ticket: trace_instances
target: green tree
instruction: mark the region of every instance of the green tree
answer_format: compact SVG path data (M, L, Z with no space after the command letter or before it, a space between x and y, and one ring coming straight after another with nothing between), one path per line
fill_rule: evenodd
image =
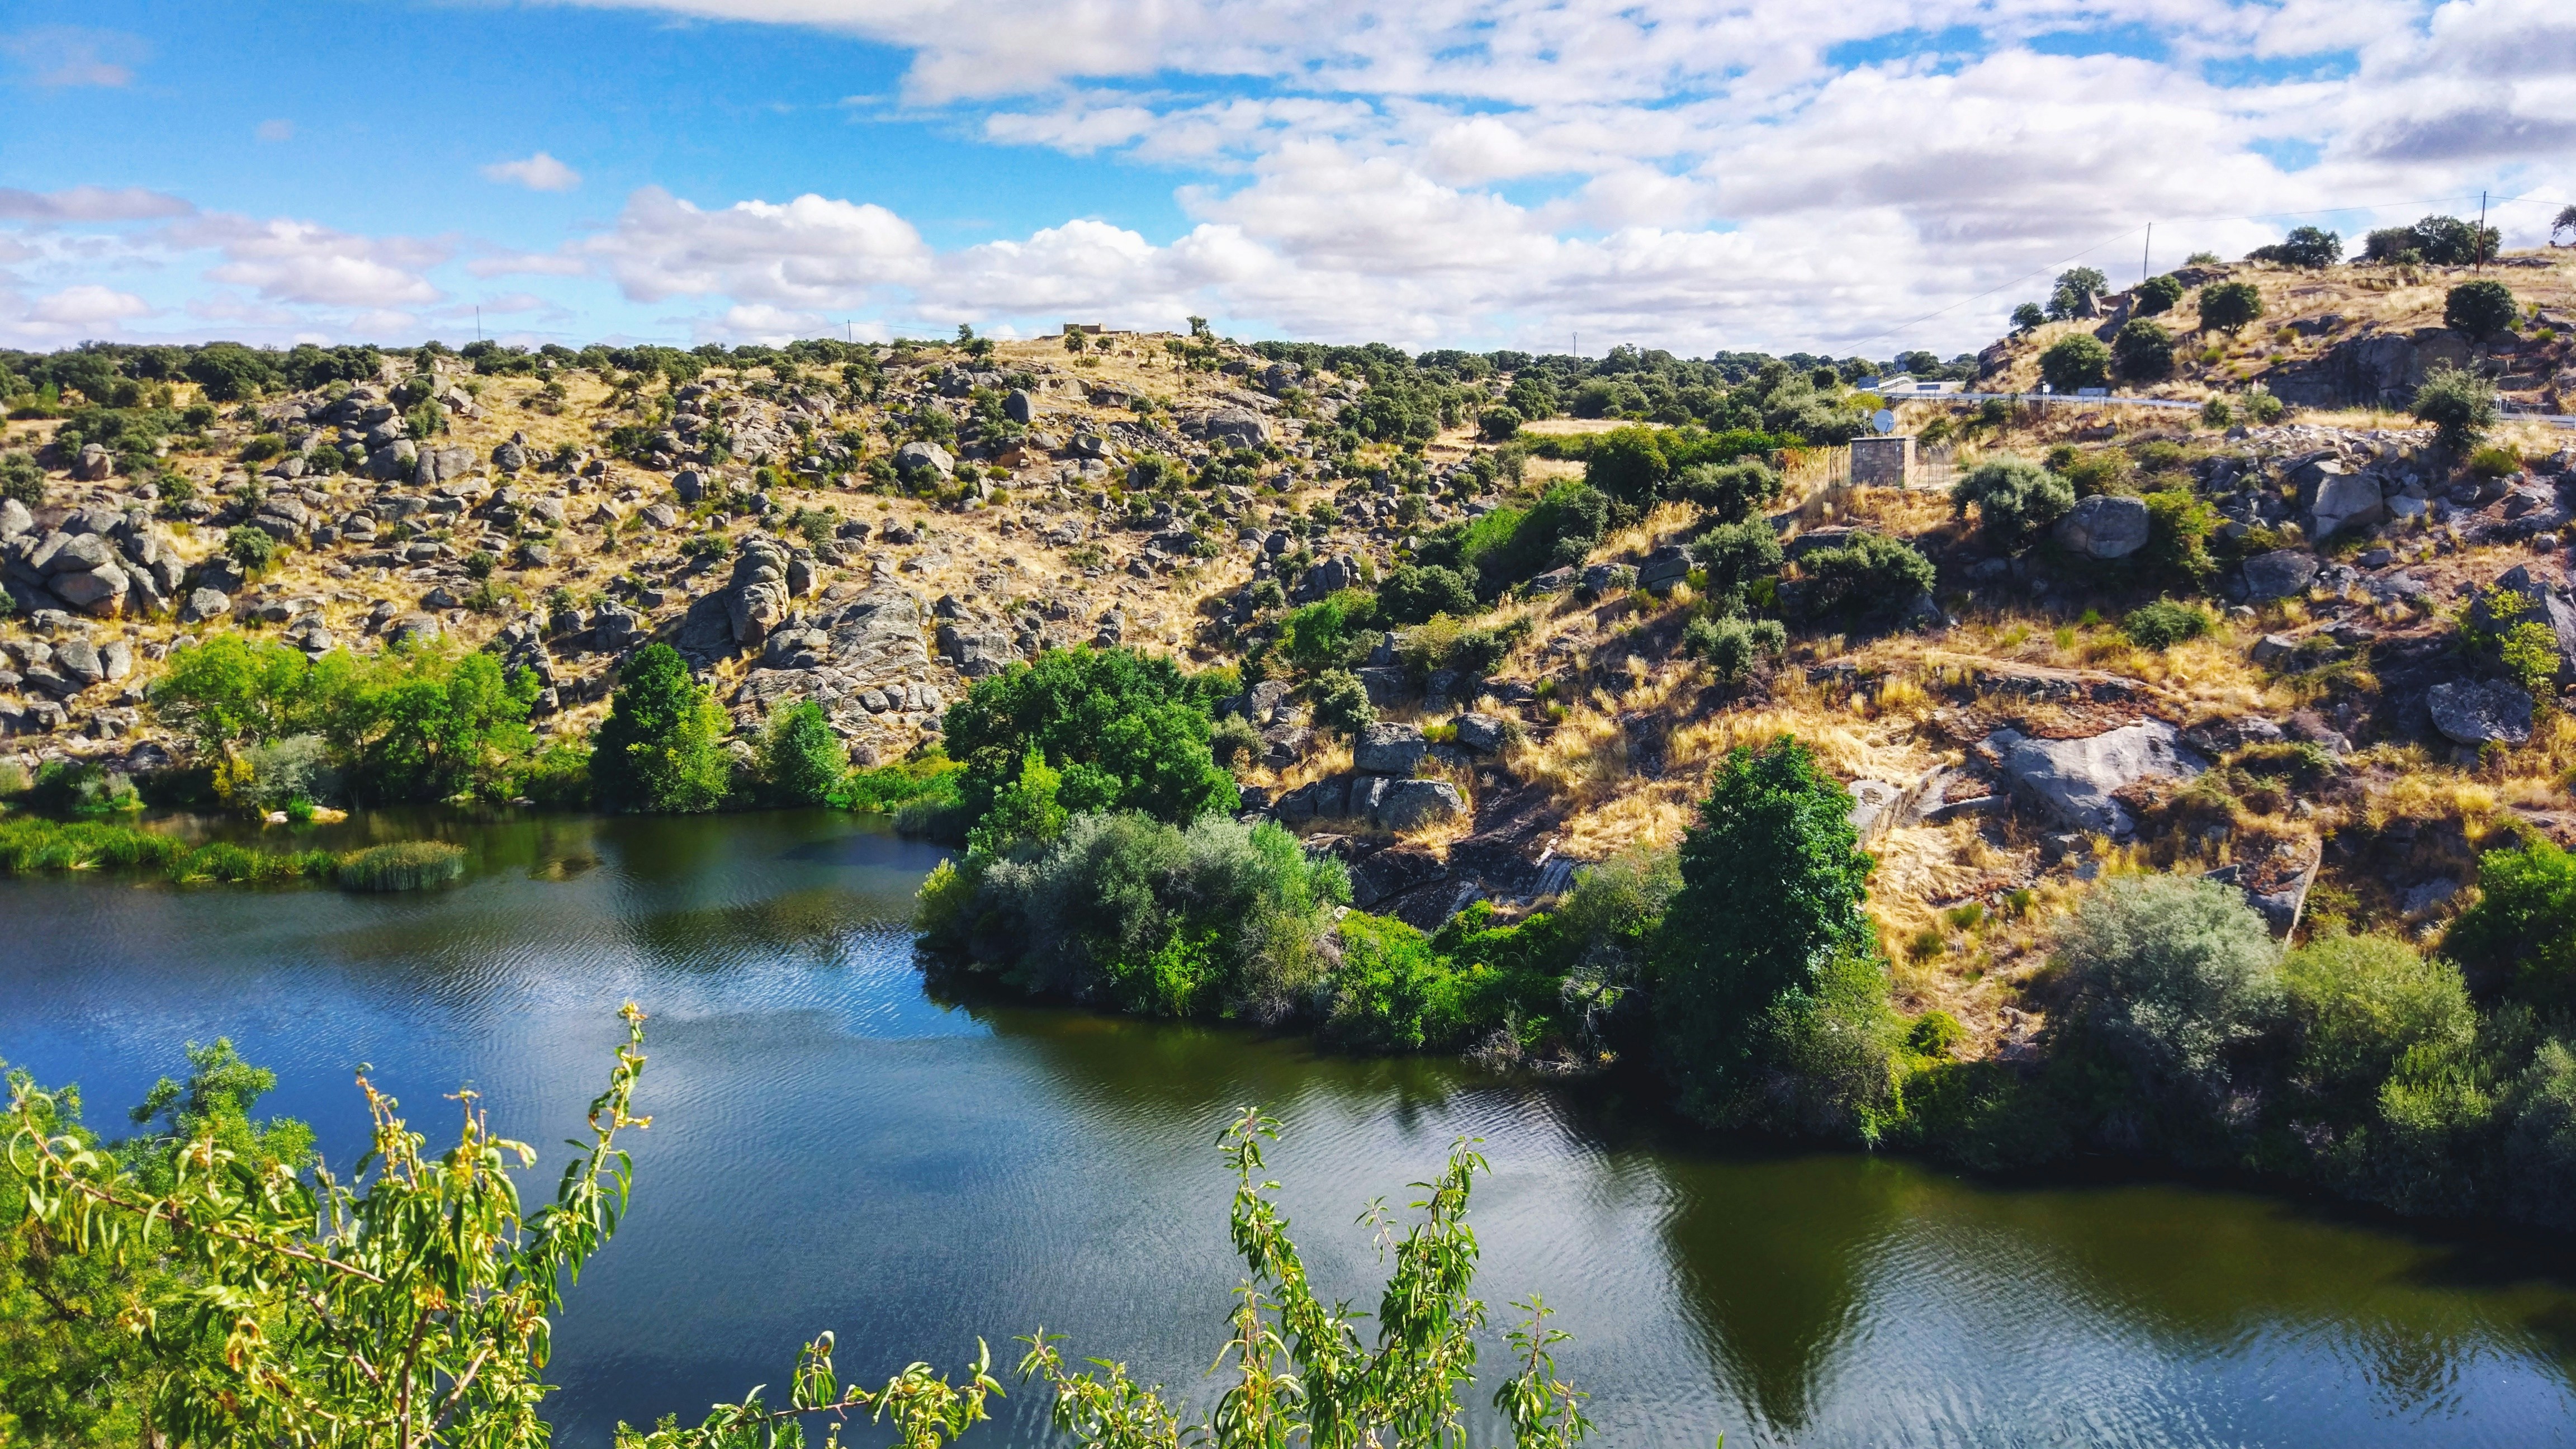
M2453 287L2446 294L2444 317L2446 326L2477 340L2483 341L2510 330L2519 310L2510 289L2501 282L2479 278Z
M1310 690L1316 723L1344 737L1355 737L1378 717L1363 682L1351 670L1325 670L1315 678Z
M2133 1072L2151 1096L2174 1096L2203 1106L2221 1099L2231 1080L2231 1054L2272 1027L2283 1003L2278 951L2265 925L2236 888L2208 881L2153 876L2113 878L2088 894L2057 932L2051 962L2067 983L2071 999L2051 1031L2095 1042Z
M699 813L717 808L727 795L729 770L718 744L726 732L726 718L710 692L692 679L686 661L668 645L655 642L637 653L624 664L610 710L594 741L591 774L601 809L632 813Z
M2185 290L2181 282L2169 273L2145 279L2136 289L2134 311L2137 316L2153 316L2169 312L2180 303Z
M2010 315L2010 324L2016 332L2032 331L2045 324L2048 319L2044 310L2038 303L2026 302L2015 306Z
M2076 501L2073 485L2066 478L2024 458L2005 454L1979 464L1954 483L1951 496L1954 512L1963 518L1972 506L1978 511L1981 526L1990 536L2012 548L2027 542L2071 510Z
M2332 266L2342 259L2343 243L2339 234L2312 226L2301 226L2290 231L2284 241L2256 248L2247 259L2314 270Z
M2171 333L2159 323L2141 318L2129 321L2120 328L2113 341L2113 353L2121 375L2140 380L2158 380L2172 372L2173 342Z
M1586 458L1585 482L1606 496L1633 504L1642 504L1658 497L1673 466L1662 445L1662 430L1642 426L1621 427L1595 439Z
M1841 959L1874 957L1877 936L1862 907L1873 862L1858 846L1849 793L1822 771L1809 747L1785 734L1759 750L1739 745L1722 763L1678 854L1682 887L1672 899L1654 947L1653 982L1658 1057L1686 1112L1712 1124L1743 1119L1758 1088L1766 1041L1761 1025L1776 1003L1818 993Z
M46 494L46 475L31 455L22 452L0 455L0 501L14 500L31 509L43 507Z
M1378 588L1378 601L1381 612L1392 623L1421 623L1438 614L1466 617L1480 610L1473 583L1454 568L1405 564L1389 572Z
M806 699L780 712L770 720L761 753L761 773L775 800L792 805L820 805L849 770L849 754L818 703Z
M2436 428L2439 442L2455 456L2463 454L2497 424L2498 408L2494 385L2470 368L2437 367L2431 370L2417 390L2411 408L2414 417Z
M2251 282L2229 281L2206 285L2200 290L2198 307L2200 324L2204 329L2216 329L2235 335L2264 315L2265 307L2260 290Z
M2104 385L2108 380L2112 358L2110 350L2097 338L2083 332L2072 332L2058 339L2041 353L2039 365L2043 380L2058 393L2072 393L2082 388Z
M2060 274L2056 280L2048 307L2048 315L2053 318L2066 319L2095 316L2098 309L2098 299L2108 286L2107 276L2095 267L2077 267Z
M969 821L978 820L1033 750L1062 775L1061 802L1073 811L1138 810L1165 821L1183 824L1206 812L1234 810L1239 799L1232 779L1212 758L1209 700L1168 658L1148 657L1126 649L1083 648L1043 652L1033 663L980 681L947 712L943 734L950 755L967 764L960 792Z
M2544 837L2534 836L2523 846L2486 852L2479 861L2479 899L2456 919L2444 938L2443 949L2486 992L2560 1010L2576 1005L2576 857Z
M1063 775L1048 766L1043 756L1033 750L1025 756L1015 777L995 790L992 804L968 834L968 850L981 857L1000 856L1031 845L1041 847L1062 834L1070 816L1059 800Z

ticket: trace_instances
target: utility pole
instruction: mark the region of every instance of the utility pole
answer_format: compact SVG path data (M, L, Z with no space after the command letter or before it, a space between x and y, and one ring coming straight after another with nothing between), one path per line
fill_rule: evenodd
M2150 264L2152 240L2152 221L2146 227L2145 245L2142 249L2142 260L2141 283L2145 281L2150 274Z
M2482 274L2482 267L2486 245L2486 230L2485 219L2488 208L2488 192L2482 188L2481 197L2481 206L2478 230L2473 240L2473 274Z
M475 309L475 320L477 341L482 340L482 330L480 322L479 304Z

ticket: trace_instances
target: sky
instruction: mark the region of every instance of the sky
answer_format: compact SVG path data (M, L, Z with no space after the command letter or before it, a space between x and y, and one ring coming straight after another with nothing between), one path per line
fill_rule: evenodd
M1175 331L1196 313L1226 336L1600 354L1612 345L1870 355L1975 350L2067 265L2095 265L2121 286L2203 249L2234 257L2302 223L2358 235L2435 211L2474 214L2483 190L2509 247L2539 245L2576 191L2576 4L2566 0L894 0L335 0L315 4L14 0L0 7L0 345L51 349L84 340L667 342L1045 334L1066 320Z

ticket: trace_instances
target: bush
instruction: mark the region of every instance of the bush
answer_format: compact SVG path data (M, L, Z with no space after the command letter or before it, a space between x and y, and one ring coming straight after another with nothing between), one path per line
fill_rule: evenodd
M2265 308L2260 290L2251 282L2231 281L2211 284L2202 288L2199 295L2199 320L2202 328L2221 330L2234 335L2264 315Z
M709 689L696 684L683 658L668 645L654 642L621 665L611 709L597 734L590 770L600 807L611 812L701 813L722 805L729 789L729 766L719 746L728 729L728 720Z
M1752 620L1739 616L1693 619L1685 629L1683 639L1684 649L1709 663L1720 682L1739 683L1749 676L1757 657L1777 658L1786 648L1786 632L1779 620Z
M1976 508L1985 532L2008 547L2024 544L2069 512L2077 499L2070 481L2034 463L2018 457L2001 456L1980 464L1954 483L1951 496L1954 512L1963 517L1971 506Z
M1523 413L1507 405L1487 409L1478 415L1479 436L1485 441L1496 443L1506 442L1516 435L1525 421Z
M2130 612L2121 623L2122 632L2135 646L2162 651L2177 643L2204 636L2212 628L2212 620L2206 611L2195 606L2160 599Z
M2098 338L2076 331L2060 338L2042 352L2039 365L2043 380L2057 393L2073 393L2083 388L2107 384L2112 358L2110 350Z
M1672 494L1705 510L1719 523L1740 523L1780 498L1786 484L1780 474L1762 461L1747 458L1724 464L1695 464L1680 471L1672 481Z
M1722 524L1699 535L1692 548L1712 595L1742 595L1758 582L1775 576L1785 563L1785 553L1774 530L1766 520Z
M2496 480L2511 476L2521 471L2524 463L2518 452L2510 446L2490 445L2475 448L2466 459L2466 469L2473 476L2483 479Z
M2332 266L2341 260L2343 252L2342 240L2339 234L2312 226L2303 226L2292 229L2283 242L2262 246L2248 254L2248 260L2269 262L2308 269L2320 269Z
M2255 423L2266 425L2276 422L2283 416L2284 406L2277 397L2264 388L2256 387L2246 392L2244 403L2247 416Z
M2224 397L2212 396L2204 402L2199 415L2203 426L2222 429L2232 426L2235 421L2235 409Z
M1378 587L1378 608L1391 623L1421 623L1440 613L1463 616L1478 612L1479 604L1473 583L1454 568L1405 564L1389 572Z
M450 883L463 877L466 852L461 846L439 841L414 841L373 847L352 853L338 864L337 879L344 889L363 892L392 892L413 890Z
M2048 319L2045 311L2038 303L2026 302L2015 306L2010 315L2010 324L2016 332L2032 331L2045 324Z
M1332 908L1349 900L1348 876L1332 857L1309 858L1295 837L1272 822L1251 827L1217 815L1184 828L1133 813L1075 815L1042 851L1021 860L970 855L962 866L943 866L924 887L920 923L932 948L1031 994L1111 1004L1133 1013L1167 1016L1239 1015L1266 1022L1288 1016L1324 977L1330 958L1324 943Z
M2383 936L2330 935L2288 953L2281 970L2293 1036L2291 1067L2295 1084L2354 1117L2375 1112L2382 1087L2406 1058L2452 1060L2464 1058L2475 1046L2477 1019L2459 970L2444 961L2426 958L2402 941Z
M1795 596L1797 611L1807 619L1841 615L1860 617L1890 612L1932 588L1937 576L1931 562L1908 544L1883 535L1867 532L1856 534L1848 544L1806 555L1799 565L1803 577Z
M2142 317L2167 313L2180 303L2185 291L2181 281L2168 274L2147 278L2135 291L2134 315Z
M2553 1009L2576 1007L2576 856L2537 835L2522 847L2489 851L2479 861L2479 899L2453 922L2442 948L2483 992Z
M2171 333L2161 324L2145 319L2134 319L2123 325L2113 339L2113 353L2122 376L2142 380L2162 379L2172 373L2173 341Z
M223 552L237 564L247 576L257 577L268 572L283 551L283 547L275 537L260 528L243 525L228 529L223 542Z
M23 452L0 455L0 501L14 500L31 509L43 507L46 494L46 476L32 456Z
M1221 681L1186 678L1172 661L1122 649L1098 649L1046 650L1031 665L981 680L947 714L943 734L949 754L967 763L959 794L971 824L989 807L999 786L1015 776L1032 750L1063 776L1063 805L1075 813L1135 810L1172 823L1184 823L1206 812L1232 812L1238 805L1236 786L1211 755L1210 690Z
M2518 313L2517 305L2509 288L2496 280L2478 279L2452 287L2446 295L2444 317L2445 325L2475 339L2484 340L2512 329Z
M2216 1103L2228 1089L2233 1054L2267 1030L2279 1016L2283 993L2277 950L2264 923L2234 887L2206 881L2154 876L2112 878L2087 896L2056 934L2051 962L2067 983L2070 999L2053 1031L2080 1033L2128 1068L2152 1096L2174 1095L2202 1104Z
M1657 1051L1685 1112L1709 1124L1749 1121L1762 1115L1760 1089L1771 1059L1762 1026L1779 1006L1795 1014L1826 993L1832 962L1874 956L1876 933L1862 907L1873 860L1859 850L1848 793L1821 770L1808 746L1783 735L1760 750L1739 746L1722 763L1678 854L1681 888L1672 898L1653 947Z
M760 774L773 800L787 805L815 805L824 804L848 768L848 753L818 703L805 699L773 716L761 745Z
M2429 372L2414 396L2411 411L2416 418L2436 428L2439 441L2455 455L2466 451L2496 425L2498 410L2494 386L2473 370L2439 366Z
M1311 687L1315 721L1324 728L1346 737L1354 737L1376 720L1377 714L1364 685L1355 674L1346 670L1329 670L1318 676Z

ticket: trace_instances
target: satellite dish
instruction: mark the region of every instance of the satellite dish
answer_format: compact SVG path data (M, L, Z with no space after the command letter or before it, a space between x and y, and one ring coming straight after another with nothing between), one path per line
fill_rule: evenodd
M1892 434L1896 425L1896 416L1892 410L1882 409L1873 414L1872 424L1876 432L1881 435Z

